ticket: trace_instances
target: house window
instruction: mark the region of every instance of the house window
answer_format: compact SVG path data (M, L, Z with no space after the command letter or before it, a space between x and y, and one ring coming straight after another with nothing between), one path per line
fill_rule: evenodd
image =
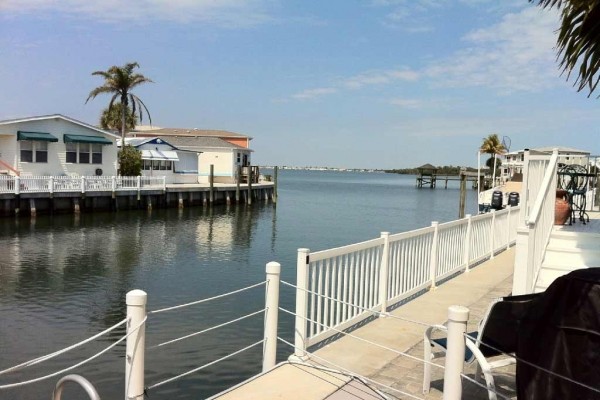
M80 143L79 146L79 163L82 164L89 164L90 162L90 144Z
M67 143L65 144L66 148L66 162L69 163L77 163L77 143Z
M160 161L158 160L152 160L152 169L155 170L159 170L160 166Z
M152 161L150 160L143 160L143 164L142 169L145 170L151 170Z
M95 164L102 164L102 145L98 144L93 144L91 145L92 159L92 163Z
M167 165L168 161L161 160L160 163L160 170L167 170Z
M241 160L241 153L238 152L237 155L237 164L240 164Z
M33 142L31 141L21 141L20 144L20 156L21 162L33 162Z
M23 162L48 163L48 142L44 141L31 141L25 140L20 142L20 161Z

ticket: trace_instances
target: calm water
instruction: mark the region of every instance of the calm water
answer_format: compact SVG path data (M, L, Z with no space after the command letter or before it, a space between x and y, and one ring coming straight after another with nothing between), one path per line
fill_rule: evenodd
M294 282L296 249L305 246L314 251L378 237L381 231L400 232L429 225L432 220L447 221L457 217L459 192L457 182L452 182L449 189L414 189L414 177L386 174L280 171L279 204L256 204L252 207L240 206L139 211L85 215L40 216L36 220L7 218L0 221L0 369L49 353L90 336L120 321L125 315L124 299L127 291L138 287L148 292L149 310L211 296L264 280L264 264L275 259L283 265L282 279ZM151 384L204 364L261 339L263 318L259 316L169 346L146 350L146 383ZM210 303L149 317L147 324L147 346L221 323L264 307L263 287ZM260 371L262 349L254 349L181 380L169 384L148 393L152 399L197 399L216 393ZM123 343L89 364L74 371L90 379L104 399L123 398L124 347ZM0 375L0 384L24 380L59 370L90 356L124 334L122 329L94 343L20 373ZM34 385L0 392L0 399L25 399L48 398L58 377ZM280 331L287 339L292 337L292 318L280 314ZM293 308L294 297L290 288L282 287L282 305L287 308ZM468 213L476 210L475 191L468 190ZM280 347L281 360L292 350ZM64 395L78 395L78 390L70 389Z

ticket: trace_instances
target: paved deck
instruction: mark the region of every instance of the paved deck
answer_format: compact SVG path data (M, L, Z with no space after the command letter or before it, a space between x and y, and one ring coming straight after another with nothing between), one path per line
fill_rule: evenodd
M395 315L431 324L440 324L446 322L448 306L456 304L467 306L471 311L468 329L476 327L492 299L507 295L511 292L514 261L514 248L500 254L470 271L451 280L393 311ZM316 351L314 355L418 398L442 399L443 370L432 367L432 389L427 395L422 393L423 363L388 351L349 337L344 337ZM214 397L220 399L302 399L311 400L356 398L361 399L372 399L381 398L374 392L368 392L367 386L344 375L291 364L284 364L270 372L252 379L227 392ZM379 318L352 332L355 335L410 354L423 359L423 326L391 318ZM494 374L501 393L510 397L515 397L514 367L507 367ZM463 399L487 399L487 392L467 381L463 383ZM385 388L378 388L393 398L411 398ZM474 377L475 365L470 365L466 370L467 375ZM353 385L359 385L358 394L349 394ZM314 358L310 361L316 365L324 363ZM445 359L439 358L434 361L442 365Z
M556 226L555 230L563 232L570 232L591 233L600 234L600 211L588 211L588 215L590 219L588 223L584 224L580 220L575 220L571 226L567 224L562 226Z

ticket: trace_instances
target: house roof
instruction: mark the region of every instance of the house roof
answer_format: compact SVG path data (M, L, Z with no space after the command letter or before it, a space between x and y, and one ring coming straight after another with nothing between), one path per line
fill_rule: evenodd
M159 136L160 139L167 141L172 145L184 150L199 151L209 149L213 149L232 150L236 149L248 151L253 151L247 148L233 144L217 137L187 136Z
M555 148L558 149L559 155L560 153L581 154L590 154L590 152L588 151L573 148L567 147L553 146L549 146L547 147L543 147L532 149L539 152L552 152Z
M131 131L131 133L138 135L169 136L173 135L178 136L186 136L209 137L246 138L251 139L251 137L243 134L222 130L212 130L193 128L167 128L144 126L136 126L135 130Z
M5 125L25 122L40 121L52 119L61 119L68 122L85 127L103 134L105 134L114 138L120 138L120 136L111 132L86 123L75 119L70 117L65 116L61 114L52 114L50 115L35 116L29 117L21 118L5 120L0 121L0 125Z

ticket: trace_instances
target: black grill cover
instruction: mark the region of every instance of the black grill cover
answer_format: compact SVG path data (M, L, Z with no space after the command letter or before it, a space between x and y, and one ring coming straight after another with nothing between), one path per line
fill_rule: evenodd
M519 330L517 357L549 370L600 390L600 267L574 271L554 281L542 296L533 301ZM577 400L600 399L600 393L580 386L517 360L517 369L516 374L518 399L537 400L546 399Z

